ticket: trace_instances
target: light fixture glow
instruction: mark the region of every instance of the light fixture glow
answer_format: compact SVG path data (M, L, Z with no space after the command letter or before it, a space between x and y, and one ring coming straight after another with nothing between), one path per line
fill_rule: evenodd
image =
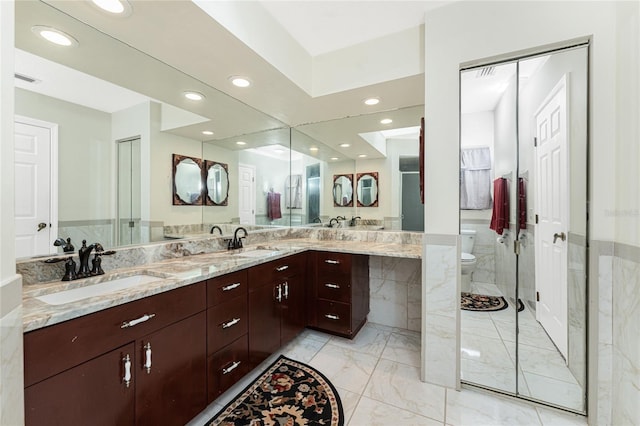
M393 120L388 118L385 118L380 121L381 124L389 124L393 122Z
M370 98L366 99L363 101L366 105L371 106L376 105L381 101L379 100L381 99L373 97L375 98Z
M240 146L246 145L246 142L242 141L237 141L236 144L238 145L242 145Z
M339 145L340 147L345 148L350 147L350 144L346 143L343 143Z
M50 42L58 45L67 47L72 46L77 46L78 42L76 39L60 30L51 27L41 26L34 26L31 31Z
M331 160L335 161L339 159L338 157L331 157Z
M318 150L318 148L316 147L310 147L309 150L312 151L317 152Z
M198 92L188 91L189 92L184 92L184 97L190 100L197 101L203 100L205 97L204 95Z
M90 0L94 5L102 10L112 14L115 14L123 16L128 16L131 12L131 6L127 0Z
M245 77L237 76L233 76L229 78L233 85L243 88L251 85L251 81Z
M215 132L208 130L202 131L202 134L205 135L213 135L214 133Z
M358 157L363 158L367 157L367 155L365 154L361 154L359 155L358 156Z

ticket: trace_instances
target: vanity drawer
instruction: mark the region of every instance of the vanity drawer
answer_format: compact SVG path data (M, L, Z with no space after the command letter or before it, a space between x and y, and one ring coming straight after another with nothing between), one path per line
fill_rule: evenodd
M228 274L207 280L207 306L214 306L242 295L247 295L247 270L240 271Z
M207 314L207 328L208 342L207 346L209 355L237 339L248 332L247 297L242 295L227 302L208 309Z
M242 378L249 370L248 353L248 336L244 335L208 358L208 402L212 401Z
M249 286L250 290L257 287L267 284L280 282L300 273L303 269L305 257L302 255L294 255L256 266L249 269Z
M339 275L349 277L351 273L351 254L343 253L321 252L317 252L317 261L318 275L321 276L327 274L333 276Z
M203 282L190 285L111 308L54 325L26 333L24 339L25 387L38 382L95 357L190 316L205 309L206 289ZM145 318L145 315L150 317L132 326L121 328L124 322Z
M318 311L317 316L318 327L327 331L345 335L350 335L352 331L351 322L351 304L346 303L335 302L321 299L317 301L317 307Z
M319 276L317 280L317 297L321 299L326 299L334 301L338 301L347 303L351 303L351 287L348 274L346 277L341 275L335 276L324 274L326 275Z

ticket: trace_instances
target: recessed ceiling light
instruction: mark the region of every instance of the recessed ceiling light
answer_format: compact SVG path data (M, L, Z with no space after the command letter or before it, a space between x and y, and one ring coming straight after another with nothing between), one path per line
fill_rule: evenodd
M363 101L366 105L370 106L377 105L380 101L380 99L378 98L372 97L374 98L368 98Z
M385 118L380 121L381 124L389 124L393 122L393 120L388 118Z
M92 4L104 11L122 16L127 16L131 14L132 9L130 3L126 0L91 0Z
M340 147L345 148L350 147L350 144L346 143L343 143L339 145Z
M205 135L213 135L214 133L215 132L208 130L202 131L202 134Z
M229 78L233 85L244 88L245 87L247 87L251 85L251 81L245 77L237 76L233 76Z
M188 91L183 93L184 97L190 100L199 101L204 99L205 97L204 95L198 92Z
M365 154L361 154L359 155L358 156L358 157L363 158L367 157L367 155Z
M309 150L312 151L317 152L318 150L318 148L316 147L310 147Z
M75 38L64 32L55 28L43 26L33 26L31 31L42 37L48 41L58 45L67 47L70 46L77 46L79 43Z
M332 159L334 161L340 159L337 157L331 157L331 161Z
M236 144L239 145L246 145L246 142L242 141L237 141Z

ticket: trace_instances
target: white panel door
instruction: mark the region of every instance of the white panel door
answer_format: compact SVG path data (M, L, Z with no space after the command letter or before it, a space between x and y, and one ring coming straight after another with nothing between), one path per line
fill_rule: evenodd
M246 224L251 225L255 224L255 205L256 201L255 178L255 167L248 165L239 165L238 171L239 179L239 216L240 224Z
M567 76L565 75L549 94L535 115L537 143L535 163L537 180L536 189L536 206L538 218L535 235L536 290L539 296L536 311L537 318L563 356L567 359L568 341L567 271L568 253L568 196L569 192L568 173L568 141L569 135L567 125Z
M36 120L24 120L16 119L14 132L15 138L15 212L16 258L56 253L53 243L56 237L57 227L57 219L51 216L53 202L52 197L52 166L52 149L55 131L55 125L50 126L34 124Z

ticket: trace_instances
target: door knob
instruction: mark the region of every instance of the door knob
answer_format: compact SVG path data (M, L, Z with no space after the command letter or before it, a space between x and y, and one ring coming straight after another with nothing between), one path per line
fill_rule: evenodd
M553 243L555 244L558 238L560 238L562 242L566 240L566 234L563 232L559 232L561 233L554 233Z
M37 228L37 230L38 232L47 227L46 223L45 223L42 222L37 225L38 230Z

